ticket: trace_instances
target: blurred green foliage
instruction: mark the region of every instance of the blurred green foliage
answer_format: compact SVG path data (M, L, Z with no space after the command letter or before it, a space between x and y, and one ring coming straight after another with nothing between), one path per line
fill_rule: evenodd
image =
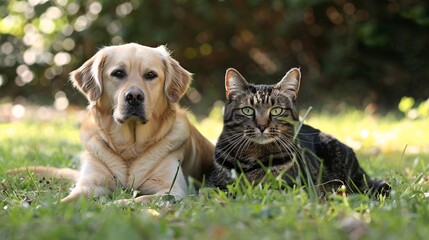
M373 109L396 109L402 96L409 96L419 101L429 98L429 10L427 1L407 0L374 1L366 0L349 1L345 0L273 0L269 1L253 0L218 1L187 0L157 1L136 1L91 0L83 1L59 0L0 0L0 98L8 97L9 101L22 102L50 103L56 98L66 98L75 103L84 104L85 100L72 87L67 81L69 72L79 66L102 46L130 42L136 42L151 46L166 44L176 59L187 69L195 74L195 80L183 103L198 113L206 113L215 100L224 99L224 72L229 66L238 69L249 81L259 83L275 83L292 67L299 66L303 73L303 80L300 101L315 106L325 103L327 107L343 102L360 107L371 105Z
M398 106L398 108L401 112L405 114L406 117L412 120L419 118L422 118L429 117L429 99L425 101L418 104L416 104L414 98L410 97L402 97Z

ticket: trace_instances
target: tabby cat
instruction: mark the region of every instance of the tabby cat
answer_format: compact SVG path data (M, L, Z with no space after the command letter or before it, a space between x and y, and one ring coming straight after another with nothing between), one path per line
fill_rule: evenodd
M298 178L308 182L308 180L320 189L322 193L334 191L339 187L344 185L349 192L355 192L381 194L388 194L391 186L381 181L372 180L359 165L358 161L352 149L333 137L307 125L300 123L299 118L295 105L300 83L301 74L299 69L293 68L276 85L257 85L247 83L243 76L235 69L228 69L225 78L226 95L227 99L224 110L224 126L215 149L215 160L212 173L209 177L209 182L222 189L235 181L234 173L243 173L251 183L258 183L263 180L268 169L276 176L280 175L287 185L293 186Z

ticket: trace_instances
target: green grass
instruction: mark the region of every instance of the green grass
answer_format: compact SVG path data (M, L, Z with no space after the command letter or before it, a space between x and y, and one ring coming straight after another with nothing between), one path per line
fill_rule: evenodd
M429 234L429 198L424 194L429 192L429 139L429 118L412 121L384 117L369 116L356 110L336 116L311 113L307 122L318 128L337 136L341 140L355 147L362 165L369 174L386 180L391 183L394 190L391 197L375 201L363 195L344 196L340 195L331 196L328 201L311 198L303 189L297 188L284 191L271 187L275 182L253 187L233 184L230 189L234 196L210 189L203 189L176 203L159 200L146 204L137 204L126 208L107 204L114 199L130 197L131 193L118 190L111 198L81 199L72 203L60 204L59 200L68 194L71 184L58 180L33 178L27 175L13 176L5 174L6 169L35 164L62 167L77 167L76 155L81 151L78 133L78 121L72 116L49 122L23 120L19 122L0 124L0 239L348 239L425 239ZM222 129L221 111L217 106L209 118L196 123L200 130L214 142Z

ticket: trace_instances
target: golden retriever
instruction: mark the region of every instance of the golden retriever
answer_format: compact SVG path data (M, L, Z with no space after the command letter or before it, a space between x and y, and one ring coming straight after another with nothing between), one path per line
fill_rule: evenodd
M121 45L104 47L79 68L70 74L71 81L89 100L88 114L81 127L81 141L85 150L81 157L80 171L66 168L60 169L48 167L27 167L30 171L44 176L61 177L75 180L76 184L69 195L60 201L68 201L81 195L96 196L108 195L117 187L140 191L141 196L133 199L118 200L119 203L142 202L167 193L180 200L187 194L187 177L189 176L198 180L202 179L212 162L214 146L188 121L187 112L179 107L178 102L187 90L191 81L191 74L172 58L164 46L154 48L132 43ZM22 171L23 168L11 172ZM176 173L177 177L173 183Z

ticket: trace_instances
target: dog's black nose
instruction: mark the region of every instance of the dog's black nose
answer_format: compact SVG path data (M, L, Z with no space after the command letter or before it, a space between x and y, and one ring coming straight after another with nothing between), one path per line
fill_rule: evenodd
M139 89L134 89L127 91L125 94L125 102L126 100L129 105L137 105L141 104L144 100L144 92Z

